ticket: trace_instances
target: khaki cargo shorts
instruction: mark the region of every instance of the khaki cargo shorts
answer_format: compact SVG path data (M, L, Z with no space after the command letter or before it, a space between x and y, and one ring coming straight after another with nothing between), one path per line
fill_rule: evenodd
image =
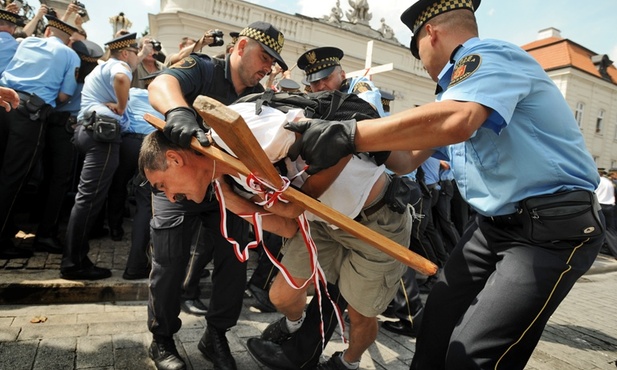
M334 229L323 222L311 221L310 228L312 237L317 247L319 261L328 281L333 284L338 280L339 290L350 306L365 316L374 317L383 312L395 295L401 278L407 266L365 242L357 239L341 229ZM399 214L390 210L387 206L384 206L369 217L362 214L360 223L404 246L409 246L412 220L410 213ZM299 231L293 238L286 240L282 250L284 254L282 262L292 276L298 278L309 279L311 272L309 254L302 235Z

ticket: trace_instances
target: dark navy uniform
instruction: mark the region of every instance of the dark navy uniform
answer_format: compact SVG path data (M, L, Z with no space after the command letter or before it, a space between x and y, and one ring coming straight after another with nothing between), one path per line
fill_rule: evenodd
M14 56L7 66L0 80L0 84L13 89L19 93L21 102L19 107L8 112L0 110L0 250L8 250L13 248L11 239L18 230L13 224L11 215L18 195L27 181L33 167L41 156L45 133L47 119L59 96L69 96L74 93L77 85L76 78L80 63L78 56L63 40L54 33L45 38L29 37L21 42ZM48 17L49 25L54 28L51 32L64 33L66 39L74 28L52 17Z
M209 308L206 317L208 324L223 332L236 324L241 310L246 281L246 263L240 262L236 257L230 243L223 238L220 232L220 220L219 203L211 192L202 203L198 204L190 201L170 202L163 193L154 193L153 200L152 241L153 245L152 266L148 312L148 325L156 340L160 337L170 337L180 329L181 321L178 317L180 310L181 288L189 260L192 236L195 229L195 219L201 220L208 233L214 266L212 277L213 285ZM207 95L229 105L239 97L235 90L231 78L229 60L212 59L205 55L192 54L177 65L161 73L171 75L178 79L186 101L190 106L198 95ZM248 235L248 223L227 210L227 226L229 235L241 243L245 243ZM242 92L246 95L263 91L263 87L259 84Z

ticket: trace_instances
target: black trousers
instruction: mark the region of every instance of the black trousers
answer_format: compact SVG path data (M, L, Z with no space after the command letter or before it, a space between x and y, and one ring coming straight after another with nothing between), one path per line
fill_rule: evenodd
M83 125L77 125L74 136L74 145L85 155L74 205L72 209L67 227L65 247L60 268L65 271L75 270L91 266L93 262L88 259L89 246L88 236L105 202L112 179L119 162L119 154L120 142L106 143L95 141L92 137L92 132L85 129Z
M15 109L8 112L0 108L0 248L12 245L10 240L18 230L13 221L13 216L17 199L27 182L32 170L42 154L45 134L45 121L41 119L33 120Z
M122 227L129 186L133 190L136 204L132 227L131 240L131 245L125 271L136 274L141 272L148 271L150 263L148 254L150 243L150 221L152 217L151 188L149 183L142 184L144 179L138 176L138 162L139 152L145 135L135 134L127 134L122 136L122 141L119 151L119 163L110 186L107 201L108 225L111 229L118 229Z
M419 287L416 278L416 271L408 266L405 273L401 278L401 282L400 287L391 304L395 315L399 319L414 323L414 325L419 323L417 320L413 322L413 318L423 309L423 304L420 296Z
M451 211L451 204L455 191L453 181L449 180L444 180L439 182L440 187L438 200L433 208L433 220L438 233L442 239L444 247L447 253L450 253L451 251L458 242L461 237L452 220Z
M311 300L307 306L305 319L300 329L293 334L291 338L281 344L283 352L297 366L302 369L314 369L319 362L322 352L322 336L320 330L320 322L321 318L319 304L316 294ZM334 308L326 297L323 288L320 283L319 288L322 293L322 311L326 344L330 339L338 324L336 317L336 312ZM330 295L333 300L342 312L347 308L347 303L340 293L338 288L338 284L327 283L327 288Z
M44 204L43 210L37 232L37 237L58 237L59 220L64 202L71 184L76 153L75 147L71 141L73 137L73 131L68 131L67 124L70 116L69 112L54 112L48 119L45 137L45 147L43 151L42 162L44 177L41 186L41 200L40 204ZM39 210L32 210L39 213Z
M213 195L199 204L188 201L172 203L161 193L154 193L153 198L152 245L152 269L150 275L150 294L148 306L148 327L155 337L170 337L180 329L181 321L179 317L182 289L187 273L187 265L193 276L206 264L194 260L200 257L207 261L211 256L214 267L211 277L212 281L212 292L206 319L207 323L220 330L226 330L236 325L241 311L246 281L246 264L238 260L230 243L220 234L220 218L219 203ZM246 244L249 224L234 214L227 212L227 227L229 235L242 245ZM195 232L201 224L205 230L205 244L208 250L191 260L191 243Z
M434 224L432 215L433 207L437 202L439 195L439 191L434 187L429 189L430 193L423 193L422 199L414 206L415 212L423 215L418 221L414 220L412 227L412 232L410 246L411 250L423 256L437 265L441 268L445 263L448 257L439 234Z
M410 369L523 369L537 344L548 320L575 283L591 266L596 257L604 239L604 235L585 240L533 243L525 238L521 226L507 226L494 224L489 217L477 216L457 245L427 298L422 323L416 345L416 350Z
M273 279L279 271L273 264L263 249L263 247L260 243L259 250L259 255L257 265L248 283L256 286L264 290L268 290ZM282 238L275 234L268 232L264 232L263 240L270 253L279 261L283 258L280 252L282 245Z

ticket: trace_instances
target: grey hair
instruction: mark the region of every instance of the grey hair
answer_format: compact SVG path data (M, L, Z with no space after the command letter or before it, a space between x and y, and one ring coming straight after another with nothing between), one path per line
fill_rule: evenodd
M172 142L160 131L154 131L146 136L143 140L138 159L138 167L141 174L145 177L145 170L152 171L165 171L168 167L167 161L165 155L168 150L182 150L183 148Z

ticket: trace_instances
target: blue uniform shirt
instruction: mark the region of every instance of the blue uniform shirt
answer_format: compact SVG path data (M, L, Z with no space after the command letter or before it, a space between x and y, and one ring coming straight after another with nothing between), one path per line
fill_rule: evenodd
M16 51L19 44L12 35L7 32L0 31L0 76L10 61L13 57Z
M78 83L74 93L72 94L70 99L62 104L61 104L56 107L56 111L61 112L69 112L73 116L77 116L79 112L80 108L81 98L81 92L83 88L84 84L82 83Z
M104 63L96 66L88 76L86 76L82 92L81 107L78 118L78 121L89 115L93 111L100 115L102 115L116 119L119 123L123 132L128 128L128 116L126 110L122 116L116 114L105 105L107 103L117 103L117 98L113 87L116 74L123 74L127 76L132 80L132 74L131 69L127 63L113 58L111 58Z
M515 212L518 201L528 197L574 189L595 190L599 182L599 178L594 161L586 148L583 138L572 112L560 92L541 67L527 52L512 44L497 40L482 40L472 37L455 54L453 64L448 64L440 74L438 83L442 90L437 97L437 101L451 100L476 102L493 110L487 121L467 140L438 150L446 155L451 164L462 197L481 214L487 216L505 215Z
M148 134L156 129L146 121L143 117L145 113L149 113L159 118L164 119L163 115L157 111L150 105L148 97L148 90L139 88L131 88L129 92L130 99L127 108L127 112L129 119L129 125L125 132L129 133Z
M46 38L28 37L21 41L14 56L3 73L0 83L15 90L38 95L48 104L55 108L57 98L60 92L70 96L74 93L77 84L76 77L81 63L77 54L57 37L52 36Z

